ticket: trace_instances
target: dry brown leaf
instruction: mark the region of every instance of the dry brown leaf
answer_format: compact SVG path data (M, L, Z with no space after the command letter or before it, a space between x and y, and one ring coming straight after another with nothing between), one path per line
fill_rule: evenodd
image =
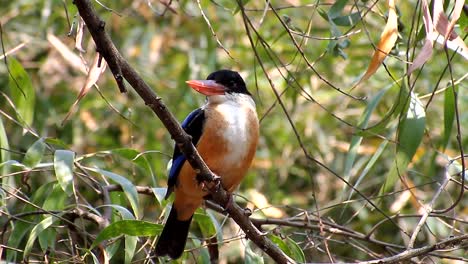
M27 43L23 42L12 49L6 52L0 56L0 60L4 59L6 57L15 53L26 45L26 44Z
M446 45L449 48L455 51L466 59L468 59L468 48L464 42L456 33L453 29L455 24L459 18L464 5L464 1L456 0L453 12L452 19L449 23L448 19L443 10L443 4L442 0L435 0L433 14L434 12L434 18L433 23L436 29L443 37L443 38L435 34L432 35L431 38L444 46Z
M433 12L434 16L433 23L437 31L444 36L448 36L450 33L450 39L455 39L457 36L455 32L449 30L449 27L450 23L447 17L444 12L443 7L443 1L441 0L435 0L434 3L434 7Z
M431 57L433 50L434 40L443 45L444 45L460 54L466 59L468 59L468 49L463 41L453 30L454 26L459 18L463 8L464 0L458 0L456 2L450 23L443 10L443 2L440 0L434 0L434 18L432 21L429 11L427 0L423 0L422 4L423 10L423 17L426 33L426 40L424 45L420 52L408 69L408 75L412 73L416 69L420 67ZM437 32L434 31L435 28Z
M431 37L434 33L434 26L432 22L432 19L430 14L428 5L427 0L422 0L423 15L423 19L425 27L426 35L426 40L424 45L417 57L414 59L413 63L409 66L407 75L409 75L416 69L420 68L431 56L433 52L433 48L434 40L431 39Z
M450 30L453 31L453 29L456 23L460 17L461 13L463 9L464 3L466 1L462 0L456 0L453 12L452 13L452 18L449 27Z
M388 9L389 7L388 15L388 19L385 27L381 35L381 37L376 50L375 50L371 61L365 74L361 78L358 82L353 88L360 84L362 82L370 78L377 70L381 64L388 54L392 49L395 44L398 37L398 19L395 6L395 0L388 0Z
M84 53L85 51L82 46L83 35L84 33L84 28L85 24L83 20L80 15L78 22L77 29L77 33L75 39L75 47L79 52Z
M106 62L102 58L100 61L100 54L96 53L93 63L88 73L88 75L86 81L84 85L80 91L78 96L77 98L70 108L70 109L65 118L63 119L62 124L63 125L68 119L73 112L77 105L84 96L88 93L90 89L98 80L101 74L105 71L106 67Z
M60 39L53 35L54 34L48 33L47 38L48 42L56 49L69 65L85 74L89 73L88 72L87 69L82 60L82 59L66 46Z

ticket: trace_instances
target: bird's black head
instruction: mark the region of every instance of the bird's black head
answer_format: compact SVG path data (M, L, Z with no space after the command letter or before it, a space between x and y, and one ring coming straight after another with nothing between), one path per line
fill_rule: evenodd
M223 70L219 70L214 72L209 75L208 74L207 80L212 80L219 84L220 84L226 87L226 93L239 93L244 94L251 95L249 91L247 89L244 81L238 72L224 69Z

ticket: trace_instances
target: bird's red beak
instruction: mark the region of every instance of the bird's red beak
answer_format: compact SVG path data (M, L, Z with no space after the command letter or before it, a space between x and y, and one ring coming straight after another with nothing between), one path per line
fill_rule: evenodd
M200 93L201 93L208 96L213 95L224 95L226 90L225 86L222 85L217 83L213 80L190 80L185 82L192 88Z

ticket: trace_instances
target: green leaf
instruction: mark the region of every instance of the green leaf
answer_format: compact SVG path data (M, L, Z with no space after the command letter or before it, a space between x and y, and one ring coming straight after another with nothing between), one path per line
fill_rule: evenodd
M251 0L241 0L240 3L237 4L235 10L233 12L234 15L238 13L241 9L240 7L242 6L246 7L244 6Z
M0 162L2 166L0 166L0 172L2 176L7 175L9 174L10 170L10 163L8 163L10 160L9 146L8 139L3 123L3 120L0 116ZM14 178L12 177L2 177L2 178L1 182L2 186L10 186L14 187ZM4 201L2 201L3 205Z
M397 151L395 161L387 176L384 184L381 189L379 194L381 195L389 191L394 185L401 174L405 173L408 165L412 159L423 138L425 126L425 110L423 105L417 96L413 93L411 93L410 102L405 119L403 119L400 125L398 136L398 140Z
M28 149L24 157L23 162L24 165L30 168L33 168L37 166L41 161L43 157L46 145L43 138L40 138Z
M252 241L248 240L245 245L245 261L244 259L245 264L263 264L264 262L264 260L261 254L256 253L252 247L256 247Z
M132 260L135 253L136 246L138 241L138 237L125 235L125 262L126 264L130 264Z
M443 138L441 144L442 147L444 151L445 150L449 141L453 125L453 123L455 116L455 100L454 91L451 89L446 89L444 93L444 127ZM458 90L458 86L455 86L455 92L459 91Z
M54 184L53 187L52 191L51 191L45 195L46 198L43 204L42 208L45 210L53 211L62 210L65 208L67 199L67 195L63 190L60 184Z
M104 205L96 207L96 209L98 209L102 207L110 207L117 211L123 219L129 219L133 220L135 219L132 213L126 208L122 206L114 204L108 204Z
M31 126L33 119L34 115L35 97L35 92L33 88L32 83L29 76L20 63L14 58L9 58L9 69L10 73L9 78L9 86L12 99L16 107L18 118L27 125Z
M361 18L360 12L355 12L349 15L345 15L332 18L333 23L339 26L353 26L362 19Z
M45 143L57 146L60 148L65 149L69 149L69 146L65 143L59 139L55 138L45 138Z
M354 135L351 140L351 143L346 157L344 171L345 180L349 180L351 170L355 161L357 155L357 151L362 141L363 137L358 135ZM376 107L379 104L384 94L390 89L388 88L381 90L369 103L364 111L363 115L361 117L359 122L358 127L362 129L366 129L370 118ZM344 185L344 190L348 185Z
M74 164L75 153L71 151L67 150L56 150L54 154L54 164L55 174L57 179L65 193L69 196L73 194L73 178Z
M328 17L331 19L341 16L341 14L348 1L349 0L338 0L332 5L328 12Z
M139 215L139 201L138 194L136 188L132 183L132 182L122 176L109 171L104 170L97 168L93 168L95 169L89 169L111 179L120 185L121 185L124 192L134 212L136 219L140 218Z
M47 228L41 232L38 237L39 244L41 248L42 251L47 251L45 250L49 249L53 252L55 247L55 243L57 235L57 231L55 229L51 228Z
M357 189L358 187L364 178L374 166L376 162L381 155L385 149L388 143L388 140L383 140L383 141L379 146L376 152L374 153L369 161L364 168L356 181L353 186ZM354 189L351 189L350 193L348 197L348 200L350 200L354 192Z
M92 248L102 242L102 241L118 237L122 235L135 236L155 236L160 234L162 230L163 226L159 224L136 220L122 220L111 224L102 230L96 238L92 245Z
M275 235L269 235L270 240L275 244L287 255L291 257L291 253L290 249L285 241L284 241L279 237Z
M11 248L18 248L20 244L27 232L33 228L32 224L28 222L18 221L16 221L13 225L11 232L8 239L7 245ZM12 262L16 263L17 251L11 250L6 250L6 258L7 262ZM30 220L30 216L29 218L23 219L26 220Z
M365 135L373 136L376 134L380 134L391 122L396 119L392 117L399 115L404 109L408 107L408 103L409 95L404 83L403 81L401 86L397 83L393 83L390 87L390 91L398 88L398 95L390 110L386 113L382 119L376 123L371 125L366 129L357 133L359 135L367 136Z
M51 216L47 216L47 217L36 225L34 227L31 231L29 238L24 249L24 256L27 256L30 252L34 243L37 238L41 233L42 232L49 227L55 222L58 220L57 217Z
M199 226L202 233L204 237L210 237L216 234L216 229L210 217L210 216L207 215L198 211L194 214L194 219L195 221Z
M288 237L287 239L287 243L290 249L291 253L290 257L294 260L299 263L305 263L306 261L304 253L297 243L295 241Z

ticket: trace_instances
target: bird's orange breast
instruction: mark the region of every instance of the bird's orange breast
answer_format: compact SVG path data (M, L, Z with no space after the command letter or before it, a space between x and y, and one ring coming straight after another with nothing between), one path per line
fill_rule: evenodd
M234 191L245 175L250 166L256 150L259 134L259 128L258 119L255 110L248 107L240 107L235 114L229 112L233 109L220 105L215 105L205 109L205 115L206 119L203 132L197 145L197 150L204 160L212 172L221 177L222 186L230 192ZM207 194L198 183L196 179L196 174L189 164L185 162L178 177L178 182L175 188L175 199L174 204L178 210L178 216L179 220L186 220L190 218L196 209L200 206L203 201L203 197Z

